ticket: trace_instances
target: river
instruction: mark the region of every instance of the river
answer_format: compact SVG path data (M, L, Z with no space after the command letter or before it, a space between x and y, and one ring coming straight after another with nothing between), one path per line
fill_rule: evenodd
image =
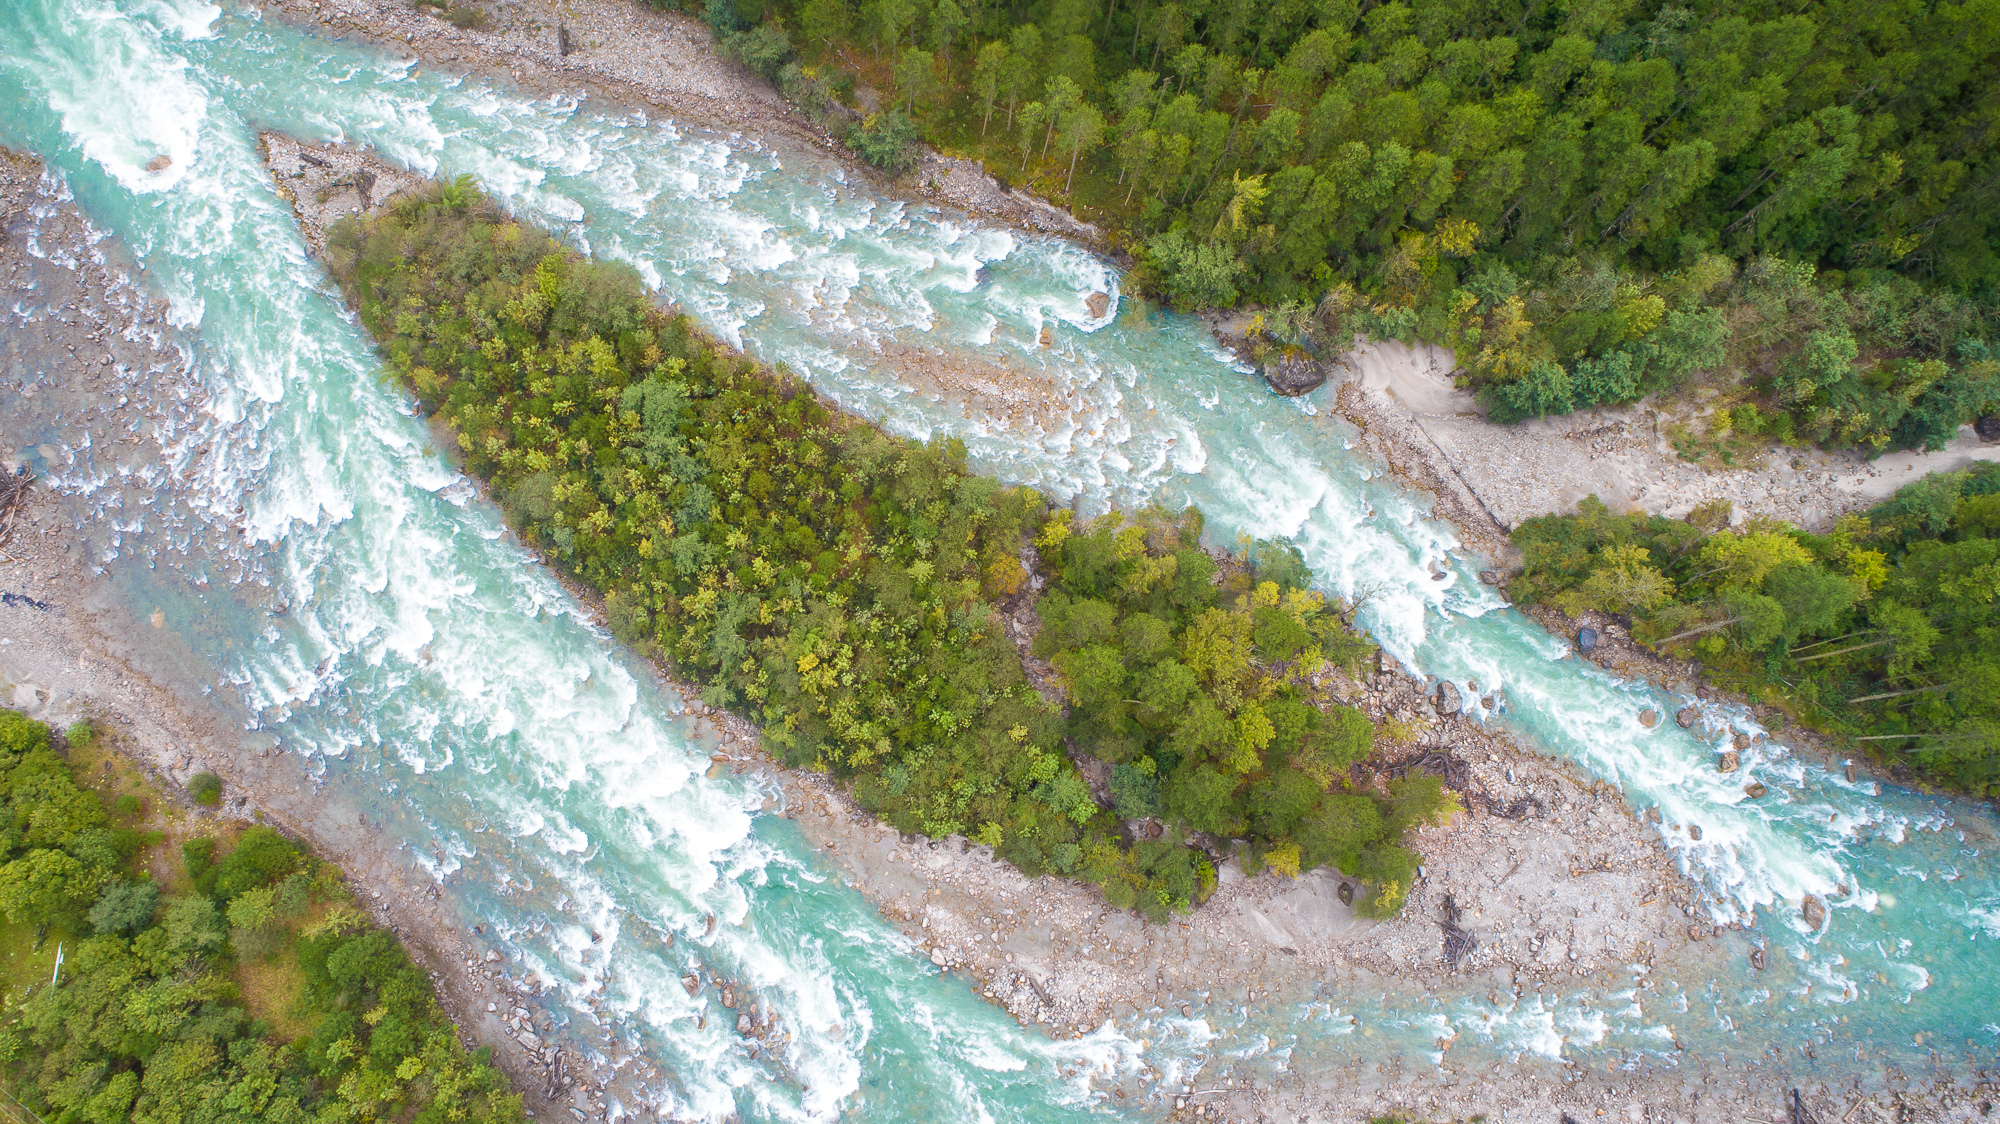
M323 785L422 858L465 920L552 988L543 1001L584 1042L622 1041L666 1072L625 1109L696 1119L1037 1120L1165 1112L1157 1095L1109 1100L1144 1068L1181 1076L1220 1057L1271 1076L1367 1055L1435 1065L1439 1038L1454 1039L1453 1064L1702 1065L1789 1049L1788 1070L1833 1083L1990 1057L1999 1043L1997 822L1983 807L1841 776L1763 739L1730 777L1712 767L1718 741L1760 728L1748 714L1705 702L1695 731L1640 726L1637 712L1692 703L1584 663L1473 577L1481 562L1357 452L1322 402L1278 399L1234 367L1197 323L1121 296L1117 273L1086 250L878 196L826 158L595 103L535 97L191 0L15 0L0 17L0 143L39 154L167 299L207 395L155 427L164 462L135 463L12 401L0 412L40 472L96 508L95 554L132 605L159 606L198 664L180 669L251 729L309 760ZM518 213L590 252L622 259L715 331L900 434L961 436L977 469L1098 509L1153 503L1201 506L1212 538L1292 536L1328 591L1365 600L1362 622L1411 671L1505 691L1497 721L1661 812L1663 838L1711 897L1709 921L1745 923L1772 951L1769 973L1613 975L1553 1000L1490 993L1489 981L1436 995L1276 996L1242 1014L1155 1015L1062 1042L1022 1029L930 963L824 867L753 782L704 776L707 750L676 699L596 630L443 459L306 250L255 149L257 128L365 144L422 173L469 174ZM760 993L798 1033L784 1049L754 1057L719 1019L699 1029L677 978L695 955ZM927 365L1054 394L1049 408L1002 412L911 373ZM1810 892L1830 901L1829 926L1810 932L1798 904Z

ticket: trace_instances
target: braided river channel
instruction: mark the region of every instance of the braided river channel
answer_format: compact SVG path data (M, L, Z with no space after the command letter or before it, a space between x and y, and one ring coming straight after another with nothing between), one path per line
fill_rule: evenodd
M591 101L541 97L194 0L11 0L0 7L0 144L39 155L97 229L115 238L137 284L171 303L173 324L113 326L178 339L205 392L145 422L146 460L18 406L34 365L0 367L0 417L37 472L93 507L92 557L133 605L162 606L217 707L309 763L320 784L422 860L468 928L541 982L557 1040L621 1043L660 1072L613 1109L655 1119L1047 1121L1094 1116L1164 1118L1173 1103L1133 1080L1142 1068L1182 1078L1226 1058L1239 1074L1309 1073L1363 1055L1433 1068L1452 1039L1451 1067L1682 1068L1787 1051L1789 1072L1833 1084L1988 1063L2000 1045L2000 824L1981 806L1844 776L1762 738L1729 778L1711 765L1717 740L1761 729L1750 715L1602 672L1482 586L1452 530L1370 464L1323 401L1279 399L1231 363L1198 323L1120 295L1117 271L1085 249L877 195L823 155ZM258 129L363 144L422 174L469 174L514 212L594 254L624 260L718 335L805 375L829 397L903 435L961 437L976 468L1084 507L1199 504L1213 538L1290 536L1331 594L1366 597L1361 622L1412 673L1505 689L1498 724L1664 814L1657 830L1705 894L1712 919L1770 947L1771 970L1612 971L1553 997L1493 992L1490 979L1408 993L1269 995L1246 1007L1159 1011L1063 1040L1021 1027L919 951L828 870L755 779L706 776L708 749L678 699L591 623L430 440L313 259L260 161ZM758 1057L719 1019L700 1027L678 979L693 957L739 979L801 1033ZM1707 722L1645 729L1636 714L1693 704ZM1800 919L1806 893L1830 904L1821 932ZM24 299L11 316L53 315ZM1665 825L1704 824L1699 842Z

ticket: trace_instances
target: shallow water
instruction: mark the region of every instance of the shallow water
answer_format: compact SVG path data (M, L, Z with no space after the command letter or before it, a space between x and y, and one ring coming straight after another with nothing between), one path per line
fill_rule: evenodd
M564 1038L613 1060L639 1053L667 1074L628 1081L624 1108L696 1118L1035 1119L1160 1109L1104 1099L1141 1068L1253 1074L1398 1058L1425 1069L1450 1041L1452 1068L1553 1058L1590 1067L1710 1064L1788 1049L1791 1070L1831 1080L1991 1054L2000 1039L1991 943L2000 939L2000 882L1989 859L2000 827L1981 807L1844 779L1765 740L1726 778L1711 766L1716 743L1757 726L1747 715L1702 703L1708 728L1644 730L1635 715L1689 702L1597 670L1478 584L1452 533L1372 469L1313 400L1278 400L1230 365L1196 323L1121 297L1115 272L1083 250L876 196L821 158L599 105L527 96L206 4L156 0L22 0L0 16L0 142L42 154L98 226L122 239L150 287L166 296L208 399L177 404L150 432L163 457L121 461L77 419L0 404L41 468L96 506L111 530L93 545L134 608L159 608L198 655L192 670L243 723L311 760L329 794L353 802L446 884L451 906L543 984ZM673 697L594 628L442 459L311 261L257 157L256 128L364 143L421 172L471 173L518 212L591 252L621 258L716 331L902 434L962 436L980 469L1098 508L1199 503L1212 537L1292 535L1328 589L1364 601L1363 623L1413 671L1504 690L1497 719L1704 837L1661 829L1685 869L1712 892L1712 920L1746 922L1773 949L1771 971L1617 976L1519 1000L1469 983L1460 994L1281 999L1244 1012L1146 1018L1061 1043L1024 1031L933 968L851 891L837 884L751 782L704 777L707 749ZM779 1054L751 1058L723 1018L701 1029L678 977L695 958L759 994L795 1033ZM1827 932L1807 932L1796 903L1808 891L1834 900ZM1090 316L1090 293L1110 295L1106 316Z

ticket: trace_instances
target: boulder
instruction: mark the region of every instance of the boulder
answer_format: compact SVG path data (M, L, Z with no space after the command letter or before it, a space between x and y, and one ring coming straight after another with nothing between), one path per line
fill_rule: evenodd
M747 1036L753 1033L754 1025L748 1014L739 1014L736 1023L736 1030L739 1035Z
M1844 764L1844 775L1846 780L1850 783L1855 783L1858 779L1858 768L1854 762L1849 761Z
M1803 898L1801 913L1803 919L1814 932L1822 929L1826 920L1826 909L1823 901L1816 895L1808 894Z
M1744 792L1749 798L1756 799L1764 797L1768 793L1768 789L1763 783L1753 782L1745 787Z
M1658 711L1648 708L1641 711L1638 716L1639 722L1645 727L1650 729L1656 726L1659 720Z
M1588 627L1582 627L1577 630L1576 639L1579 651L1584 654L1592 652L1597 646L1600 637L1596 630Z
M1699 717L1699 713L1695 707L1687 706L1676 712L1675 719L1678 725L1684 729L1691 728Z
M1740 758L1737 752L1732 750L1724 753L1720 756L1717 762L1718 771L1725 774L1735 772L1740 765Z
M1102 318L1108 309L1110 299L1107 293L1101 292L1092 292L1086 299L1086 305L1091 318Z
M1295 397L1311 392L1324 384L1328 377L1327 365L1303 350L1285 348L1273 351L1263 366L1263 376L1274 391L1284 396Z
M700 977L692 973L681 977L681 982L691 998L699 993L701 986Z
M1448 716L1459 713L1463 707L1463 699L1457 685L1446 679L1438 685L1436 706L1440 714Z
M1689 825L1689 836L1692 841L1701 841L1703 837L1703 833L1700 825Z
M1739 751L1745 750L1749 748L1752 740L1748 734L1738 733L1733 738L1733 748Z
M1754 970L1763 971L1767 966L1767 951L1761 947L1756 947L1751 950L1750 961Z
M1975 432L1982 439L1988 441L2000 440L2000 414L1989 414L1978 418L1974 425Z

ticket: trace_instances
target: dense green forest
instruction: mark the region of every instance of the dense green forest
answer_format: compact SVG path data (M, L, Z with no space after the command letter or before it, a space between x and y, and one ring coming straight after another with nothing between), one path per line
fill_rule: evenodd
M1195 546L1195 522L1099 523L1082 535L1038 493L970 473L956 441L918 446L825 406L803 382L753 363L700 336L685 317L656 310L630 268L586 261L496 212L462 180L330 232L329 265L387 358L475 473L490 480L516 526L558 565L604 593L613 632L703 687L703 700L752 717L775 755L841 777L863 804L906 831L973 837L1031 873L1051 871L1097 882L1110 902L1162 916L1203 896L1215 875L1193 832L1249 839L1292 869L1329 859L1394 872L1408 866L1395 841L1404 825L1443 810L1436 787L1399 790L1372 819L1345 803L1340 826L1314 810L1320 794L1353 794L1341 766L1366 749L1372 731L1349 712L1308 719L1281 671L1370 650L1313 596L1295 559L1261 580L1245 558L1218 564ZM1131 690L1218 699L1176 749L1133 753L1127 741L1159 732L1165 712L1106 712L1099 698L1106 654L1130 660ZM1052 650L1071 708L1050 705L1030 682L1005 617L1030 607L1030 571L1053 553L1058 587L1039 608L1050 634L1086 645L1080 654ZM1075 762L1091 756L1151 772L1164 804L1128 780L1124 809L1101 805ZM1231 654L1160 661L1167 648L1207 644ZM1140 647L1105 644L1097 624L1143 633ZM1388 878L1373 908L1398 909L1401 887ZM1289 765L1326 741L1318 772ZM1231 722L1245 729L1249 750L1228 751ZM1140 814L1163 818L1159 834L1131 830ZM1211 641L1200 640L1211 614L1230 622Z
M6 918L5 1010L0 1010L0 1073L17 1099L51 1124L146 1124L400 1120L418 1124L523 1121L520 1101L484 1056L466 1051L433 996L429 981L394 939L355 909L336 871L313 860L266 826L252 826L232 840L204 837L185 840L179 865L159 855L164 836L148 829L148 802L128 791L112 800L85 785L40 723L0 710L0 911ZM187 877L162 886L147 871L155 859L179 866ZM87 744L87 727L71 730L71 754Z
M1519 600L1547 603L1569 613L1599 611L1631 617L1633 638L1701 658L1714 678L1781 705L1816 727L1848 737L1934 781L2000 797L2000 464L1927 476L1863 516L1848 517L1829 534L1815 535L1775 522L1753 522L1729 530L1727 508L1700 508L1685 521L1638 514L1614 515L1592 496L1575 515L1528 520L1514 535L1526 561L1510 592Z
M1219 836L1249 838L1246 869L1267 865L1287 875L1329 863L1370 881L1377 889L1363 911L1388 916L1398 911L1415 872L1416 856L1398 844L1406 827L1438 821L1459 806L1436 777L1414 776L1388 782L1386 803L1347 784L1348 767L1371 753L1375 731L1368 717L1315 690L1314 680L1332 664L1355 676L1375 653L1309 586L1309 574L1296 549L1265 544L1257 567L1236 566L1223 573L1198 546L1199 520L1192 510L1172 520L1154 511L1135 521L1115 513L1074 531L1064 510L1042 532L1056 586L1040 603L1036 650L1061 673L1070 702L1070 737L1112 768L1110 785L1119 817L1130 820L1164 817Z
M1260 344L1335 353L1357 332L1449 345L1500 421L1631 401L1700 379L1755 409L1753 431L1771 439L1870 449L1936 445L2000 400L2000 4L1987 0L1828 3L1414 0L653 0L703 15L725 49L771 79L878 165L908 167L919 135L1110 225L1138 261L1138 280L1187 309L1263 304ZM858 120L840 106L864 87L881 91L878 111Z

